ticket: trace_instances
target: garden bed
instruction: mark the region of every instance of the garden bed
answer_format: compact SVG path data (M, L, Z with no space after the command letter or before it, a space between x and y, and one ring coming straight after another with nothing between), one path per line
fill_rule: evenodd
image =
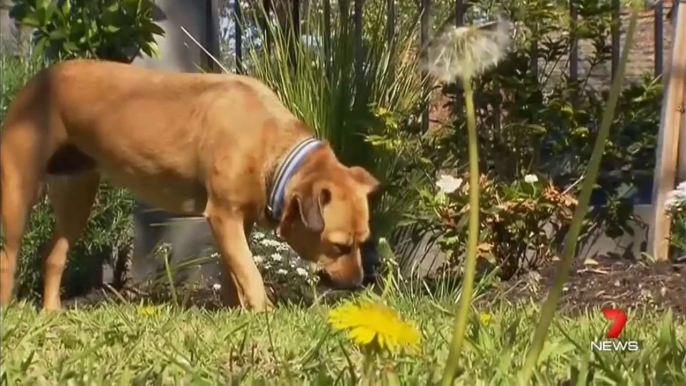
M686 315L686 263L663 263L647 264L620 258L602 257L593 260L598 264L586 264L582 261L576 261L571 270L560 301L560 310L573 313L588 307L595 308L610 306L625 308L647 308L659 311L671 308L680 315ZM534 271L515 279L503 283L489 291L484 297L489 300L503 298L510 301L532 298L538 301L543 301L553 283L556 272L557 264L548 264L538 271Z
M620 258L603 257L594 260L597 264L585 264L581 261L575 262L565 285L559 308L564 313L575 314L587 308L595 309L607 306L663 311L670 308L679 315L686 316L686 263L663 263L647 264ZM557 265L552 262L542 268L500 283L486 291L480 298L480 303L486 304L499 299L515 303L524 300L531 299L539 303L543 301L553 283ZM118 295L108 290L95 290L86 296L75 298L65 302L65 306L82 305L93 305L101 302L107 298L114 299L120 295L128 301L137 302L142 301L160 304L172 301L168 288L163 287L152 290L124 290ZM179 290L179 302L185 300L185 305L211 309L222 308L219 291L209 286L191 286ZM313 294L306 290L296 291L286 285L273 284L268 284L270 295L279 303L295 302L309 305L313 304ZM320 288L321 301L327 302L348 295L343 291L326 291Z

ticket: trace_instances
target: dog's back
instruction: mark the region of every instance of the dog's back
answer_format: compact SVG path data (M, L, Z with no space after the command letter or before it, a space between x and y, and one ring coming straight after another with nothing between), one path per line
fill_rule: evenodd
M139 184L177 181L187 189L198 189L193 185L206 170L202 170L209 153L221 142L235 154L237 159L269 159L262 152L276 149L265 148L266 139L277 134L286 147L290 142L311 133L291 113L271 90L260 82L249 77L230 74L194 74L162 72L119 63L84 60L62 62L45 70L32 79L18 95L8 115L2 137L13 136L12 130L24 130L25 125L15 123L22 120L41 121L35 128L51 132L38 134L43 144L39 164L46 164L46 173L63 175L98 167L106 176L138 193L149 190Z

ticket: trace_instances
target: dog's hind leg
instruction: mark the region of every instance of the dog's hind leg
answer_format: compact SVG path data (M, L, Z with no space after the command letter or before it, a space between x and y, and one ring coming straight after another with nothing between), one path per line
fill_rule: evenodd
M0 233L2 239L2 248L0 252L0 306L7 305L12 299L17 262L22 240L32 207L36 200L43 176L43 172L40 163L40 157L35 157L35 153L30 151L39 149L30 145L39 143L32 138L22 135L21 128L12 132L9 123L4 129L0 146Z
M12 298L18 257L20 251L23 234L28 221L31 209L39 189L40 177L36 174L21 167L22 162L21 157L18 153L16 148L12 149L8 147L0 146L1 163L0 172L0 217L2 244L0 252L0 306L8 305ZM3 145L7 145L6 141Z
M60 287L62 276L66 263L67 255L71 247L77 242L87 223L99 186L100 176L96 170L90 170L64 176L48 176L48 193L55 217L56 223L50 245L44 258L44 279L43 310L55 310L61 308L60 295Z

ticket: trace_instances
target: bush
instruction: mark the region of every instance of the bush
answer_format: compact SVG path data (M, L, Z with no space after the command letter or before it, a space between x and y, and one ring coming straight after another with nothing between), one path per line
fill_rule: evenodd
M537 267L544 262L549 261L556 255L556 242L564 231L571 220L576 201L574 197L565 192L561 192L549 181L540 180L536 175L526 175L523 180L518 180L508 183L499 182L484 174L480 179L480 237L477 256L484 259L497 268L499 276L503 279L509 279L521 270ZM469 205L467 175L457 178L443 174L437 182L438 189L422 189L421 200L423 211L422 221L432 224L432 230L442 236L438 241L441 248L447 255L449 269L456 269L466 254L467 228Z
M39 58L45 54L49 57L63 60L77 58L94 58L129 63L142 51L149 56L156 55L157 47L154 35L163 36L165 31L155 23L152 16L154 1L148 0L125 1L121 0L74 0L52 1L15 0L9 15L24 26L34 28L34 55Z
M475 100L479 138L480 169L486 171L497 194L501 199L508 194L502 189L515 187L525 175L534 174L551 183L555 190L575 194L593 148L593 143L605 105L606 91L591 79L596 70L610 62L610 30L611 16L609 4L583 1L579 8L578 34L593 50L586 60L587 72L580 72L579 79L570 79L562 65L566 61L572 43L568 34L560 32L561 27L570 31L567 6L554 1L526 2L512 0L503 2L482 1L474 3L466 16L468 23L483 18L484 14L504 14L515 25L514 46L511 52L499 66L474 82ZM633 232L633 225L642 223L633 215L633 205L649 196L662 97L661 82L646 77L642 82L635 82L623 90L602 161L598 184L593 195L592 208L586 220L579 244L580 250L600 232L614 238ZM461 174L467 163L466 117L463 103L459 103L462 90L452 86L442 89L443 111L449 114L443 125L435 128L428 134L414 137L422 151L417 157L424 173L433 179L448 170L454 175ZM418 234L430 228L441 234L455 232L448 227L436 229L434 219L416 217L411 215L406 222L417 224ZM528 220L529 213L511 213L509 219L514 223L531 225L527 233L538 234L541 230L539 224ZM497 202L484 195L482 209L485 213L498 212ZM492 246L493 250L508 251L509 237L492 239L503 246ZM567 229L563 222L555 233L561 237ZM451 256L453 246L444 245ZM401 137L390 135L389 141Z
M686 182L681 182L674 191L671 192L665 204L667 212L670 216L671 224L670 247L672 248L672 255L678 257L683 257L686 253Z

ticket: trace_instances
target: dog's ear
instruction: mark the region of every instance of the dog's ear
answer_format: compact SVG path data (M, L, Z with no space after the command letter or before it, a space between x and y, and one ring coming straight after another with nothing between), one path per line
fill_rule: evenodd
M368 195L374 193L378 189L379 185L379 181L363 168L358 166L349 167L349 171L354 180L363 186L366 191Z
M305 195L298 193L294 193L292 204L293 212L298 211L302 222L310 230L317 233L322 232L324 228L324 221L322 211L324 206L330 202L331 198L331 191L326 188L315 189L315 191L311 194Z

